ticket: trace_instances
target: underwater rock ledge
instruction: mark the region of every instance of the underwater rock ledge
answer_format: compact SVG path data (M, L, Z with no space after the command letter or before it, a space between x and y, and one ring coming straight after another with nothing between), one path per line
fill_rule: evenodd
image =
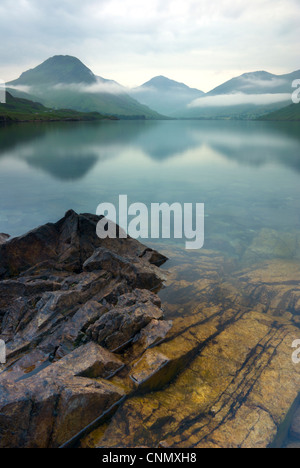
M130 359L137 359L152 345L162 341L172 326L172 321L164 321L159 297L155 294L162 286L165 276L159 268L168 258L132 239L99 239L96 234L96 225L100 218L90 214L77 214L70 210L61 220L54 224L46 224L20 237L8 240L9 236L4 234L0 238L0 339L5 341L7 363L0 366L0 448L23 447L33 448L60 447L123 399L126 394L136 389L138 385L130 379L131 383L127 389L109 380L116 374L130 369Z

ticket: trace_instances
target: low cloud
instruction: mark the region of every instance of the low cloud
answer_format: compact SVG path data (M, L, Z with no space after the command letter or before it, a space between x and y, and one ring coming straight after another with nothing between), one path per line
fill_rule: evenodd
M18 86L12 85L7 85L8 88L22 92L26 93L30 93L31 89L31 86L21 85L16 85Z
M67 84L63 83L55 85L52 89L61 90L65 90L63 89L69 90L76 91L93 94L96 93L123 94L127 92L126 88L116 82L112 81L102 81L100 78L99 81L93 84L89 85L82 83Z
M270 88L270 89L278 87L286 84L286 80L280 79L276 77L273 78L268 80L269 79L260 79L253 77L246 77L243 79L244 83L242 84L242 88L244 89L256 87L266 88Z
M196 108L219 107L225 107L243 105L249 104L256 105L265 105L288 101L291 100L291 94L254 94L234 93L236 94L222 95L210 96L199 98L191 102L188 106L190 108Z

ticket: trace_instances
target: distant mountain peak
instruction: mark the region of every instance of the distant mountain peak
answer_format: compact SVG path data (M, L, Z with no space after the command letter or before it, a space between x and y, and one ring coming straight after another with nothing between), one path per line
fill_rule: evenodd
M159 75L154 77L142 85L132 90L131 95L139 100L142 104L146 105L160 113L172 117L177 115L177 112L184 108L184 109L194 100L204 95L202 91L190 87L183 83L178 82L162 75Z
M10 83L16 85L27 85L31 86L33 85L38 86L39 84L44 85L69 84L74 83L80 83L91 84L95 83L97 79L90 69L83 64L78 58L67 55L57 55L52 57L51 57L36 67L25 72L16 80Z
M50 57L43 62L42 63L41 65L47 63L64 63L69 62L74 63L78 63L82 64L82 63L77 57L68 55L55 55L51 57Z
M194 88L191 88L185 84L171 79L161 75L154 77L147 82L140 86L140 88L147 88L152 87L161 90L165 90L173 88L180 88L186 90L191 90ZM196 90L200 92L202 91Z
M298 74L296 71L285 75L277 75L264 71L255 71L253 72L249 72L233 78L210 91L206 96L240 93L257 95L255 94L286 94L290 93L293 80L297 78Z
M275 76L270 73L265 71L257 71L253 72L248 72L241 75L241 76L245 78L258 77L270 77Z
M176 83L176 84L178 83L174 80L169 79L169 78L162 75L158 75L149 80L145 85L148 84L152 83L153 84L162 84L167 83L171 84L172 83Z

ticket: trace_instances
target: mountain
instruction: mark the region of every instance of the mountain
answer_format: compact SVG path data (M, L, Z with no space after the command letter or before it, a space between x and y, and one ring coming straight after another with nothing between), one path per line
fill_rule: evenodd
M84 113L65 109L55 110L47 108L40 103L21 98L17 98L13 96L8 92L6 92L6 104L0 104L0 122L14 122L37 121L63 121L100 120L105 117L100 114L95 112L91 113Z
M276 75L263 71L259 71L244 74L238 77L232 79L215 88L203 96L189 104L188 109L182 112L182 117L198 118L245 119L252 119L277 110L291 103L292 87L293 81L300 78L300 71L296 71L292 73L283 75Z
M77 58L69 56L54 56L36 67L23 73L18 79L7 83L10 92L17 97L25 97L29 99L36 100L49 107L66 108L84 112L99 112L106 115L112 115L130 118L157 119L161 117L158 113L141 104L127 94L122 86L113 81L98 77Z
M154 109L158 112L168 116L177 116L179 111L187 106L192 101L204 95L204 93L197 89L191 88L184 84L170 79L163 76L158 76L153 78L139 87L133 89L130 93L132 97L134 97L142 103Z
M298 104L291 104L291 105L279 110L263 116L259 119L261 120L274 121L300 121L300 103Z
M286 93L291 94L293 81L300 78L300 70L288 74L280 75L276 75L263 71L246 73L238 77L232 79L215 88L206 95L211 96L237 93L250 94L282 94Z
M69 56L55 56L47 60L33 69L31 69L21 74L20 78L9 83L12 85L33 86L38 86L42 85L53 86L59 83L71 84L76 83L84 83L91 84L96 83L97 79L95 75L77 58Z

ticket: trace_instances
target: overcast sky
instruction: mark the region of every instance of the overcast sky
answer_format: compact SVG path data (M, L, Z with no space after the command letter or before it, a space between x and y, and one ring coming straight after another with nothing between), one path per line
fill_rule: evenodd
M300 0L96 0L0 0L0 77L6 81L16 78L24 71L37 65L51 56L59 54L77 56L96 74L109 79L113 79L126 86L133 87L139 85L157 75L163 75L207 92L228 79L248 71L265 70L279 75L300 69L299 51L300 47Z

